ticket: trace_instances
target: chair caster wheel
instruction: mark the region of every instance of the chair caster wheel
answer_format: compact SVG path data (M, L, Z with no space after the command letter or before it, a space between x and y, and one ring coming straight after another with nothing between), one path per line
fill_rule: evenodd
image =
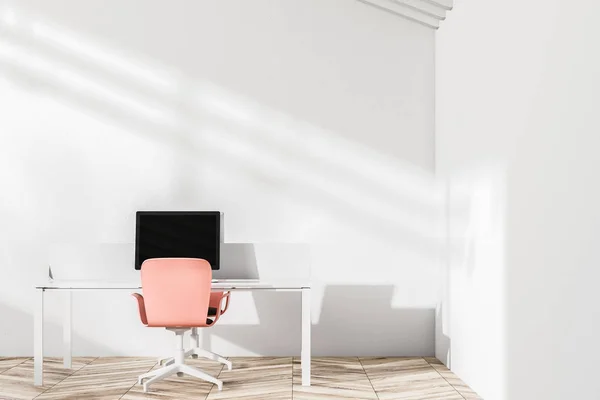
M183 377L184 375L184 373L182 372L177 372L177 376L179 377Z
M197 354L193 354L190 356L194 359L198 359L198 355Z

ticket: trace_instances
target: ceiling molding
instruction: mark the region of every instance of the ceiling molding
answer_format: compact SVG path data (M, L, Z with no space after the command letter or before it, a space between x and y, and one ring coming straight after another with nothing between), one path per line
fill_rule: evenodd
M453 6L453 0L357 0L361 2L372 6L433 29L438 29L440 24L446 17L446 12L451 10Z
M438 6L444 9L449 11L453 9L454 1L455 0L422 0L422 1L433 4L433 5Z

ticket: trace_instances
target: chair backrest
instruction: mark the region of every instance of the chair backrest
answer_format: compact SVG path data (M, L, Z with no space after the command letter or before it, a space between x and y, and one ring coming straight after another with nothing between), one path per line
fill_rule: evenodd
M210 265L206 260L189 258L156 258L144 261L141 268L142 290L145 304L148 326L173 327L197 327L206 326L211 288L212 271Z

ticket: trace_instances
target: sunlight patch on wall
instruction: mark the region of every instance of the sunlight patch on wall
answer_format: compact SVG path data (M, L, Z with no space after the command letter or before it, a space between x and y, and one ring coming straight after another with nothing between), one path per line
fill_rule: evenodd
M109 49L93 42L89 39L83 39L80 34L68 32L63 28L57 29L43 22L34 21L27 24L20 24L19 28L21 34L30 36L54 46L63 51L71 53L115 73L120 74L129 79L140 82L166 94L174 93L178 89L176 80L167 73L154 68L146 63L133 60L123 54L119 54L113 49ZM5 25L15 28L17 19L14 11L10 10L5 12L2 19Z
M142 103L119 90L109 85L92 80L62 64L50 61L29 51L22 46L0 43L0 58L15 64L20 68L36 73L45 75L46 77L66 86L73 90L85 93L86 96L91 96L117 107L123 107L140 115L154 122L167 125L174 124L174 117L168 112Z

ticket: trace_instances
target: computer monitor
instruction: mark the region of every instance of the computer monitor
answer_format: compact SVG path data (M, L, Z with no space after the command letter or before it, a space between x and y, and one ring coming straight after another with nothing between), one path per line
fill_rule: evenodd
M221 224L219 211L201 211L189 212L185 211L171 212L165 212L137 211L136 219L135 269L139 270L146 259L175 257L180 258L198 258L208 260L213 270L219 270L220 237Z

